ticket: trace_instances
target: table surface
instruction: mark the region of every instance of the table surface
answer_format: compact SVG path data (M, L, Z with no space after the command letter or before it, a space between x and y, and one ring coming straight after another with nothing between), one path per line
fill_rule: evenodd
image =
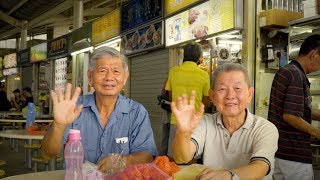
M22 122L26 122L26 119L0 119L0 122L19 122L17 123ZM36 119L35 122L49 122L49 123L53 121L53 119Z
M42 179L49 180L63 180L65 175L65 170L57 170L53 171L49 171L33 173L24 174L3 178L3 180L44 180Z
M21 139L35 139L42 140L44 136L45 135L34 135L28 134L26 130L24 129L22 130L8 130L0 131L0 137L10 138Z

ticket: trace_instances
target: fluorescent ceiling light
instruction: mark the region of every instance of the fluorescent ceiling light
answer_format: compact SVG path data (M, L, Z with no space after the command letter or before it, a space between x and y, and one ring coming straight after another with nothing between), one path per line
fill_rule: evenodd
M113 47L113 48L118 46L118 44L121 40L120 36L118 36L114 38L109 40L109 41L106 42L98 45L98 46L95 47L95 49L97 49L101 47L106 46Z
M71 53L72 56L85 52L93 50L93 49L92 45L91 47L89 47L76 51Z

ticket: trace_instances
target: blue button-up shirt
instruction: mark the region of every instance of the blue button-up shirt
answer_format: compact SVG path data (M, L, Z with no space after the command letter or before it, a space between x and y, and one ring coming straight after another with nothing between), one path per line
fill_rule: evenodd
M156 156L157 152L149 117L147 110L140 104L124 96L119 95L114 109L109 118L107 125L103 128L100 123L100 118L98 110L95 103L95 94L91 94L80 97L77 104L83 104L83 110L77 119L67 127L63 137L63 142L66 142L69 129L79 129L81 133L81 139L84 149L84 159L93 163L96 163L110 153L119 153L121 148L123 148L123 155L141 152L149 152L151 155ZM128 139L127 143L120 144L115 141L119 138Z

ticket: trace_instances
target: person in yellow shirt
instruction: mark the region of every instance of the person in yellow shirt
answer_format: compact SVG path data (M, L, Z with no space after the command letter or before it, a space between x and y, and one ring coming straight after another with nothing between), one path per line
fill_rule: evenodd
M197 65L200 60L203 56L202 48L199 43L192 42L185 45L184 50L184 57L182 66L172 67L170 70L168 80L165 89L169 91L170 101L176 101L178 97L184 94L190 95L191 90L196 90L195 101L195 106L196 110L202 102L206 106L208 106L210 101L209 97L210 81L209 74L205 71L199 68ZM172 113L171 117L170 126L169 140L168 145L168 156L172 158L172 150L171 145L173 140L176 133L176 120Z

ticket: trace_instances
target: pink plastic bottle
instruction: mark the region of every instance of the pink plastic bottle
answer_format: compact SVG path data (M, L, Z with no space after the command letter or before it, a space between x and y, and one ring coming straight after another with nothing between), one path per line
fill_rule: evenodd
M82 180L83 178L82 171L82 167L84 158L84 154L83 147L80 140L81 140L80 130L70 129L69 132L68 137L68 141L65 147L64 154L66 166L66 169L65 180Z

